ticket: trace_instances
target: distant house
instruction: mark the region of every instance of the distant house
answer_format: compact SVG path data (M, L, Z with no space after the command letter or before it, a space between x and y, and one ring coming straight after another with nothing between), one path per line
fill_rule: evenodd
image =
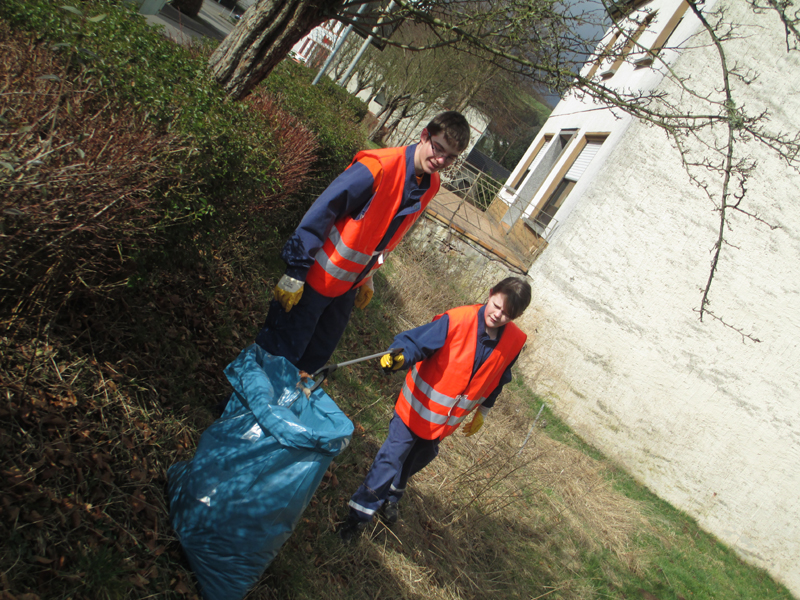
M333 49L336 43L345 30L346 26L340 22L335 20L330 20L313 29L309 34L304 37L293 46L290 55L296 60L304 63L311 67L321 67L328 56Z
M720 229L713 199L721 180L708 171L710 197L690 180L675 144L660 130L572 94L560 102L488 211L511 234L539 241L540 253L528 270L535 296L520 325L532 334L520 363L526 379L574 429L664 499L683 510L748 561L764 568L800 597L800 396L800 215L798 171L766 146L753 141L739 145L757 165L747 182L744 207L761 222L733 212L711 293L713 316L698 320L701 291L709 276L709 259ZM656 54L699 95L714 95L720 80L716 50L683 0L629 2L630 12L620 16L584 73L617 88L663 92L689 107L693 99L663 77L665 67L651 57ZM720 6L743 33L725 42L726 55L751 81L732 80L738 104L756 112L770 111L770 128L796 134L800 129L800 66L797 52L788 52L784 28L774 12L755 13L745 1L721 0L701 5L706 13ZM712 157L713 145L689 147L697 159ZM622 48L624 57L609 58L603 47Z

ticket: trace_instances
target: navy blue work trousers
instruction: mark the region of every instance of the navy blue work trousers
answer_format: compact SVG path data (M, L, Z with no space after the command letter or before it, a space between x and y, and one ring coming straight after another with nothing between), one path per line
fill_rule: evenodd
M404 494L408 480L427 465L438 455L439 439L427 440L418 436L412 432L395 412L390 422L388 436L376 456L368 474L363 483L353 495L349 503L351 517L360 521L370 521L385 501L398 502Z
M255 342L272 355L282 356L301 370L312 373L327 364L339 341L349 320L354 304L357 288L352 289L343 295L332 298L321 295L306 283L299 302L287 313L278 301L272 300L264 325L256 337Z

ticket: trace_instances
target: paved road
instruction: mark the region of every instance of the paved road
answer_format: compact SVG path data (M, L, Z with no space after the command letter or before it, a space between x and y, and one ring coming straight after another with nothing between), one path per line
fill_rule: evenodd
M147 22L153 25L162 27L165 35L181 43L189 43L192 39L207 38L222 40L235 26L230 19L231 11L213 0L204 0L198 17L192 18L182 14L169 5L165 5L157 15L141 15Z

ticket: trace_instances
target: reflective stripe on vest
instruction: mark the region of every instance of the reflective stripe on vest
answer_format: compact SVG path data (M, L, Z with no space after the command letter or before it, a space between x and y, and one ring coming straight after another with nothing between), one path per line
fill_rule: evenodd
M420 391L433 403L446 410L446 415L433 411L428 408L414 396L407 381L404 384L401 393L406 397L417 414L427 421L440 425L452 426L461 423L464 419L475 407L483 402L487 398L483 397L471 401L462 395L454 398L438 392L420 377L416 364L411 371L411 379L414 383L416 388ZM454 408L465 411L458 415L451 414Z
M331 260L326 252L321 249L317 254L315 258L320 264L323 270L336 279L352 283L356 280L373 256L372 254L366 254L350 248L342 241L341 236L335 225L331 230L328 239L340 256L347 260L360 266L359 270L349 270L339 267Z
M329 237L338 252L346 259L366 266L367 264L374 254L367 254L347 247L342 240L338 230L334 227L331 231Z
M444 346L427 359L416 364L407 375L395 408L404 423L417 435L425 439L441 439L452 433L465 419L498 385L502 375L521 350L526 340L526 335L511 322L506 325L496 347L482 365L472 374L477 344L477 317L480 305L455 308L446 313L449 319L448 336Z
M376 261L367 274L363 271L377 253L376 249L385 236L401 205L407 173L406 147L358 152L351 165L359 161L373 174L375 191L364 214L358 221L347 215L336 221L323 245L315 256L315 262L309 270L306 280L318 293L330 297L337 297L362 284L381 265L382 261ZM419 210L405 216L402 222L382 252L387 253L396 247L404 235L419 217L439 189L439 175L434 173L431 177L429 189L421 197Z

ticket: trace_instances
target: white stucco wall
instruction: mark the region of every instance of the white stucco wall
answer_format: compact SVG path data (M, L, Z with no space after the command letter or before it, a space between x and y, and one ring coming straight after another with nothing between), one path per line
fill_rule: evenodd
M800 176L765 149L751 146L759 164L747 186L747 209L780 228L774 230L741 216L733 216L727 238L734 246L724 249L711 294L711 311L762 341L755 344L712 318L699 322L697 312L717 231L717 216L709 199L689 182L676 150L662 133L638 123L630 123L570 199L570 212L530 271L535 298L521 322L527 331L536 331L522 366L529 382L576 431L622 465L658 495L684 511L752 563L763 567L800 597L800 277ZM774 15L754 15L742 1L725 1L732 22L748 23L746 38L727 44L729 55L761 74L755 83L737 88L751 112L767 107L772 114L772 128L795 132L800 130L800 63L797 53L788 55L781 25ZM683 53L674 66L700 84L715 62L709 48Z

